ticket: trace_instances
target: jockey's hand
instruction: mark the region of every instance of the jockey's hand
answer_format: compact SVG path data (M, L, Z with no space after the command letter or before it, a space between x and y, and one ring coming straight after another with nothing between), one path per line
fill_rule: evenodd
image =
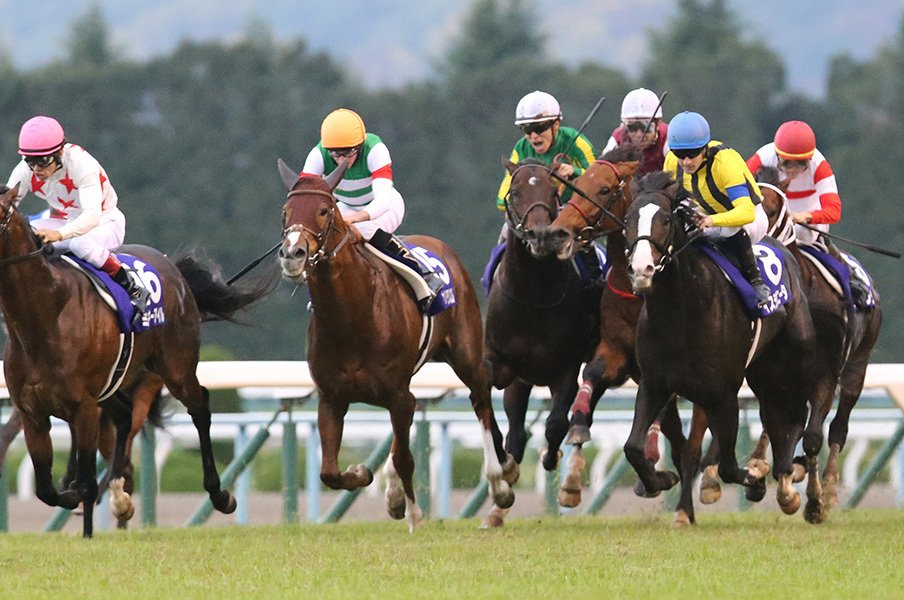
M57 242L62 240L62 236L59 231L50 229L36 229L34 233L45 243L50 243Z
M575 171L573 165L567 163L563 163L558 166L556 173L564 179L568 179L572 177Z
M799 213L792 213L792 219L795 224L806 224L811 222L812 218L812 212L801 212Z
M343 220L347 223L352 224L372 220L368 212L361 210L348 214L343 216Z
M704 230L708 227L712 227L713 223L712 216L707 214L702 213L698 211L694 211L692 215L693 222L696 227L701 230Z

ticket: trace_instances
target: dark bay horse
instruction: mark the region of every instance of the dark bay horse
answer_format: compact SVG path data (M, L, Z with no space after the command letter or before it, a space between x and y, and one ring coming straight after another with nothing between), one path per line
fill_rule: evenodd
M567 443L575 444L577 450L590 439L590 428L595 409L605 390L623 385L630 378L639 382L640 372L635 356L636 328L643 300L632 292L627 263L623 221L632 200L632 177L639 164L637 149L622 145L594 163L574 182L575 192L545 233L540 243L542 250L563 260L571 259L579 249L597 237L605 236L609 265L606 285L598 308L600 328L598 344L582 375L582 382L574 400ZM684 439L681 423L674 402L669 402L662 420L663 431L670 441L673 458L677 465ZM580 503L580 489L572 495Z
M568 409L578 389L578 375L582 363L589 359L597 342L600 289L596 286L585 287L573 263L558 260L555 256L539 256L538 241L559 211L558 187L550 175L550 167L531 158L516 164L504 159L503 164L511 174L511 185L505 203L508 238L503 256L490 289L486 321L485 348L493 385L504 390L504 407L510 423L505 448L520 465L523 458L528 438L525 421L530 393L535 385L549 386L553 405L546 421L547 448L541 463L548 472L556 469L561 455L560 446L568 428ZM569 499L575 488L580 495L580 477L575 480L564 479L559 494L560 505L575 506ZM506 510L494 507L484 524L490 526L502 525Z
M836 390L840 390L838 408L829 428L829 454L823 477L823 505L808 507L806 515L809 521L820 522L825 518L825 511L838 503L838 458L846 441L850 414L861 393L870 355L880 333L882 314L878 293L874 293L877 306L864 310L854 309L841 293L833 288L816 266L798 247L785 192L789 181L779 183L779 172L773 168L763 168L756 174L763 196L763 205L769 218L770 234L786 245L799 262L818 341L815 365L817 372L816 388L810 402L811 410L803 444L808 456L817 454L822 445L823 425L833 404ZM808 485L819 487L818 464L807 463Z
M300 177L280 160L280 172L289 192L283 210L283 242L278 255L284 278L309 286L313 309L307 337L307 360L319 394L318 418L322 447L321 481L333 489L353 490L371 484L373 473L364 465L354 465L340 472L338 458L345 416L351 402L363 402L388 409L394 434L390 458L383 469L387 477L386 501L389 514L398 520L406 516L412 532L421 518L412 483L414 464L408 435L415 410L415 399L409 388L412 375L427 357L447 362L470 391L471 404L481 425L484 450L484 470L496 506L508 508L515 501L511 485L517 478L517 463L503 449L503 439L492 410L488 369L483 357L482 321L476 293L459 258L448 245L427 236L409 236L404 239L437 255L446 264L445 275L453 282L456 304L431 318L420 313L411 290L384 261L376 257L356 229L342 219L332 192L346 170L345 160L329 177Z
M115 314L96 293L87 277L70 267L48 259L24 216L14 207L15 189L0 194L0 302L9 332L4 363L6 382L15 407L21 412L26 445L35 468L36 495L48 505L72 509L84 503L83 537L93 536L93 507L97 496L96 457L102 412L97 400L110 377L120 351L120 331ZM202 319L227 318L269 292L261 287L245 290L228 286L213 276L212 270L190 255L175 262L150 247L129 245L120 249L154 267L161 279L165 324L134 335L134 351L122 384L127 390L152 372L161 378L173 396L185 404L199 435L205 487L216 510L230 514L237 506L230 492L221 489L210 440L210 415L208 393L196 377ZM52 445L49 433L51 415L71 423L77 464L75 484L58 492L52 481ZM124 467L124 456L111 467L116 480Z
M781 248L790 300L770 316L751 322L720 269L692 244L676 199L678 186L666 172L646 175L626 218L629 270L634 291L645 295L637 331L637 357L641 372L632 430L625 446L625 454L648 491L667 489L678 481L676 474L656 471L654 463L643 455L647 429L674 393L690 400L703 410L719 450L719 476L724 481L757 488L764 473L755 469L740 469L735 456L739 408L737 394L745 377L759 401L761 419L773 443L773 474L779 481L777 500L784 513L792 514L800 508L800 496L792 485L793 447L802 435L807 415L807 402L814 387L813 357L816 337L797 264L790 252ZM694 523L691 486L700 464L700 445L687 443L682 451L680 511L685 510L688 522Z

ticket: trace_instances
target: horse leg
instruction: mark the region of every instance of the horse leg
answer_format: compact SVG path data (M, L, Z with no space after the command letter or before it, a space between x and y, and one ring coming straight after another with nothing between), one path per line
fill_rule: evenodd
M647 432L651 424L670 397L668 390L652 390L646 381L642 379L639 386L636 400L634 417L630 434L624 446L624 451L627 459L638 475L647 493L656 493L673 487L679 480L678 474L669 471L657 472L654 464L645 454L645 444Z
M341 489L349 491L370 485L373 481L373 472L364 464L350 465L345 472L340 472L338 464L338 455L341 444L344 426L344 418L348 410L348 402L335 400L331 397L322 394L318 407L318 428L320 433L322 461L320 476L322 482L332 489Z
M101 433L101 442L102 453L107 458L109 466L107 479L110 493L109 502L112 514L117 520L117 528L125 529L128 521L134 514L134 506L131 500L131 489L126 489L126 469L130 466L128 445L131 419L126 420L127 414L117 414L113 421L115 434L112 446L112 452L108 441L104 440L110 436L103 429Z
M68 456L66 469L60 481L60 486L61 490L71 489L76 485L77 471L76 435L74 423L67 423L70 431L70 452Z
M13 407L13 409L8 420L0 429L0 475L2 475L3 468L9 447L22 429L22 414L17 408Z
M422 514L417 504L413 486L414 460L410 446L410 428L413 421L415 398L408 392L402 396L393 404L396 410L389 410L394 435L390 457L384 468L384 473L387 477L386 498L388 512L393 519L407 518L410 534L414 531L420 522Z
M81 501L83 508L83 538L89 538L93 537L93 512L98 490L96 475L96 460L98 445L98 436L100 420L100 408L93 398L89 396L81 400L74 419L75 440L77 448L77 466L76 489L73 495L73 500L76 504ZM70 494L70 490L62 491L61 498Z
M503 447L502 435L493 411L489 385L485 384L471 373L456 372L470 391L469 396L473 410L482 428L481 434L483 449L484 475L488 483L490 494L496 507L507 509L513 505L515 497L512 487L520 475L518 451L523 459L527 436L524 430L524 417L527 406L527 397L522 401L514 397L504 403L507 414L511 414L515 420L510 422L510 436L514 433L514 437L506 440L506 447ZM529 396L531 387L516 379L506 389L504 396L508 398L509 388L516 385L527 386L525 395ZM524 387L517 387L518 393L524 393Z
M692 494L694 481L699 470L702 448L702 441L708 426L708 422L704 411L695 405L693 409L690 431L687 440L682 445L679 459L672 458L680 467L681 476L680 497L673 522L674 527L683 527L695 524L695 517ZM703 487L701 483L701 502L704 494ZM675 402L673 398L670 402Z
M804 514L805 520L812 524L818 524L823 522L827 516L827 506L823 499L823 489L819 471L819 456L823 443L823 426L833 402L836 383L836 379L830 372L826 372L820 378L810 398L810 412L803 438L803 445L807 474L807 485L806 489L807 499Z
M568 414L569 404L577 391L577 371L568 370L560 380L553 383L550 387L552 399L551 408L545 423L545 435L547 443L547 452L543 461L543 468L548 471L554 471L557 467L562 454L561 445L569 427Z
M739 426L738 420L739 410L738 401L736 395L727 395L723 398L716 398L707 405L706 410L710 428L719 448L719 456L718 475L724 482L740 484L746 486L756 485L758 473L752 473L746 469L740 469L735 453Z
M38 420L26 415L22 421L27 450L32 462L35 476L35 489L37 497L48 506L60 506L69 510L75 509L78 505L78 501L72 502L71 496L66 498L66 504L62 503L62 498L53 484L52 475L53 452L50 434L50 419L46 418Z
M525 428L526 415L530 393L534 386L519 379L515 379L503 390L503 406L508 419L509 427L506 435L504 448L514 459L518 464L522 463L529 435Z
M753 472L758 479L755 485L745 488L745 496L748 501L753 502L759 502L764 498L766 491L766 477L772 469L766 460L766 451L769 446L769 437L764 428L755 447L747 463L748 471Z
M626 372L628 361L628 356L610 343L605 337L609 335L603 325L602 334L604 338L595 351L595 355L586 365L581 376L582 380L571 407L572 416L565 443L575 445L587 443L591 440L590 430L594 409L607 388L622 384L627 377ZM605 313L602 318L606 318Z
M754 390L759 399L761 420L773 446L773 474L778 482L776 497L780 507L785 514L794 514L800 507L801 501L799 493L793 486L792 465L794 447L802 432L802 424L805 418L806 404L802 405L802 414L795 416L786 404L787 398L780 398L777 402L772 395Z

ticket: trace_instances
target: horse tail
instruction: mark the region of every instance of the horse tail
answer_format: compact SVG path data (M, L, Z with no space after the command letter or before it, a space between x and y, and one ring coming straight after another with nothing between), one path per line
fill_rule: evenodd
M202 315L202 321L215 321L222 320L236 322L235 313L244 308L265 297L275 289L278 279L274 276L260 278L245 285L227 285L218 269L213 263L190 252L174 261L177 267L187 282Z

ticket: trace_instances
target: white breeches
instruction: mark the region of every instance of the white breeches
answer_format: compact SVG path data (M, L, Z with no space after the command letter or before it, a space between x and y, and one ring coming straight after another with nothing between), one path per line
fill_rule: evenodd
M795 225L795 234L799 245L814 245L818 247L822 245L818 243L818 240L820 233L799 225ZM811 225L812 227L816 227L821 231L826 232L830 229L828 224L822 224L820 225Z
M385 192L389 197L390 201L388 210L371 220L354 223L355 226L366 240L370 240L378 228L392 234L401 224L404 218L405 208L404 200L399 192L393 188ZM348 205L342 202L338 202L340 213L344 216L362 210L367 211L369 205L364 205L356 207Z
M754 221L742 226L750 238L752 243L757 243L765 236L768 229L768 217L760 203L755 206L755 217ZM736 226L734 227L710 227L705 229L705 237L720 239L724 239L733 236L741 229Z
M53 243L54 247L58 253L69 252L99 268L103 266L112 250L122 245L124 239L125 225L125 216L120 210L112 210L103 214L98 225L91 230L82 235ZM31 221L31 226L35 229L46 229L57 230L65 224L66 220L49 218Z

